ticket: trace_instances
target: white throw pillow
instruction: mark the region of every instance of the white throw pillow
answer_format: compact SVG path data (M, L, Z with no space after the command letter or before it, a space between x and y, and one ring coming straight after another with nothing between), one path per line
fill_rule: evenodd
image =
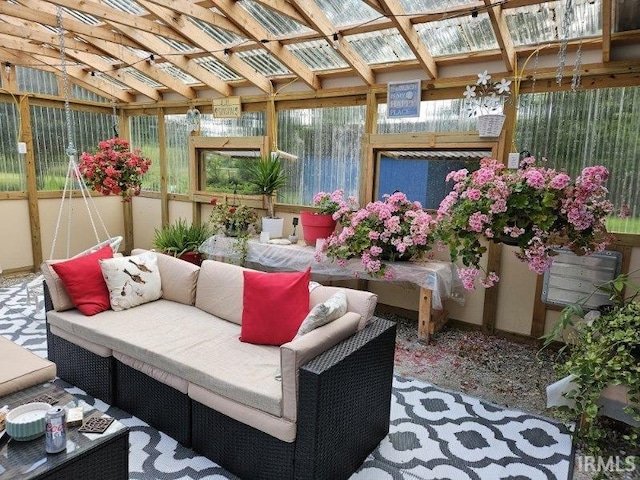
M115 311L120 311L159 299L162 295L161 284L161 279L157 263L157 258L155 252L146 252L142 254L125 257L100 260L100 266L109 292L111 308Z
M345 290L341 289L324 302L316 305L312 309L303 321L299 328L295 339L319 327L329 323L344 315L347 311L347 298Z

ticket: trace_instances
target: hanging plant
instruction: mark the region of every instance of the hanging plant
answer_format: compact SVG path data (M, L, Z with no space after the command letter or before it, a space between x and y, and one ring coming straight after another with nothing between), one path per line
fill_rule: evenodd
M94 154L83 152L80 158L79 170L84 180L88 186L105 195L121 195L125 202L140 194L142 177L149 169L151 161L142 156L139 148L131 152L128 140L118 138L114 138L99 142L98 151Z

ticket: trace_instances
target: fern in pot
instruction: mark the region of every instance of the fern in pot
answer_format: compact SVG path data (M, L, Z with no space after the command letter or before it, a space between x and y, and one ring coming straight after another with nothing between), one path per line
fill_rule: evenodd
M210 227L206 224L197 225L195 224L188 225L184 219L180 219L159 229L155 229L153 244L154 248L165 253L182 259L198 265L202 262L202 256L198 250L200 246L211 234Z

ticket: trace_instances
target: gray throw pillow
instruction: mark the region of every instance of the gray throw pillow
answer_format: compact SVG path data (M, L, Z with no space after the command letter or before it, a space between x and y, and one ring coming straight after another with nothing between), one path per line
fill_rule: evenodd
M344 315L347 311L347 301L346 292L341 289L324 302L316 305L309 313L300 326L297 334L294 339L299 337Z

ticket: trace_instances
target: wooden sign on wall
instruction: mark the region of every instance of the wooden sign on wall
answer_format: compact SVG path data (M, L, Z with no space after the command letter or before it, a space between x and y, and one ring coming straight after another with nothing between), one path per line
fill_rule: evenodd
M214 118L241 118L241 104L240 97L235 96L233 97L228 97L217 99L213 99L212 103L213 115Z

